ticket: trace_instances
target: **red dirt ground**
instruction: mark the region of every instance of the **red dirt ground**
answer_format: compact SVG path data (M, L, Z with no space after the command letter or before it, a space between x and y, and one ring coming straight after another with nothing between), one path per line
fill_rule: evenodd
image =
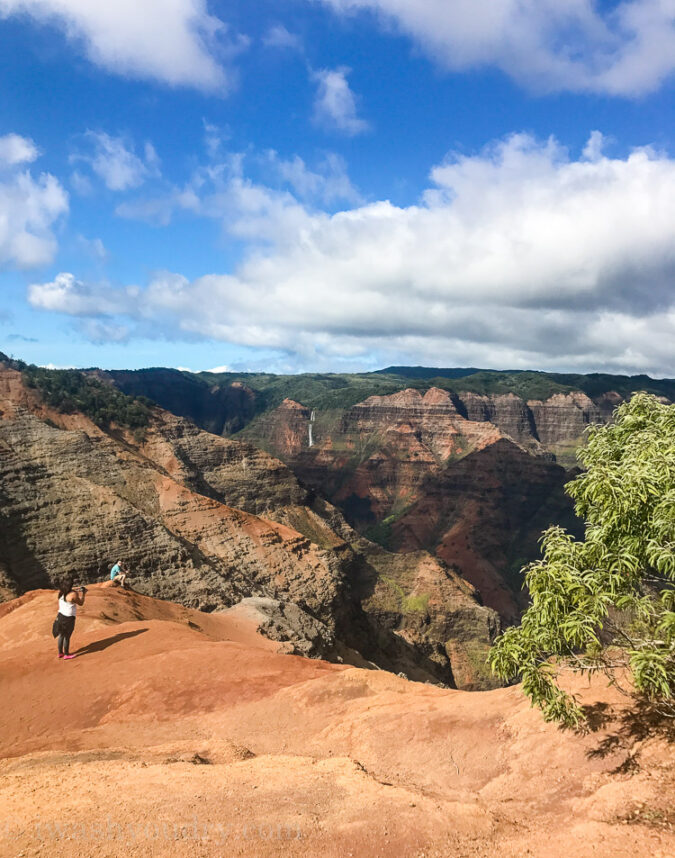
M78 617L71 648L79 656L68 662L59 661L50 631L57 604L54 591L34 591L0 608L0 856L196 856L202 858L233 856L401 856L414 858L519 857L560 858L664 858L675 854L673 806L675 761L665 738L619 716L623 700L614 690L578 682L575 690L615 719L583 738L544 723L517 687L477 693L444 690L384 673L277 654L277 645L259 636L241 610L209 615L99 584L91 588Z

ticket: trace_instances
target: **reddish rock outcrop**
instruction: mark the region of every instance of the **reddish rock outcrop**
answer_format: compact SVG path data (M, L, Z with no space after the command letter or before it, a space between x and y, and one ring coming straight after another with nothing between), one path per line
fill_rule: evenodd
M468 420L482 422L489 422L495 425L504 433L520 444L537 449L538 434L533 416L526 403L519 397L512 393L486 396L464 391L456 397Z
M478 588L485 603L498 610L507 621L517 617L522 603L520 566L537 556L540 531L552 523L572 524L571 504L564 496L565 471L542 452L541 444L532 436L532 414L517 396L483 397L471 394L459 398L433 387L424 394L412 388L389 396L373 396L340 414L314 412L312 448L305 441L311 414L296 403L286 403L247 431L247 435L285 461L302 480L338 506L357 529L394 551L430 550ZM526 444L517 444L516 437L524 438ZM487 418L502 422L502 429ZM475 418L463 417L461 410Z

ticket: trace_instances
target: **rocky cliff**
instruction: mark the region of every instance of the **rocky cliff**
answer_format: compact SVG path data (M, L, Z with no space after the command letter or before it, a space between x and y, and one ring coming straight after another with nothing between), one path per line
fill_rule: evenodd
M238 380L225 385L207 385L194 374L173 369L156 368L144 370L130 371L120 370L95 373L96 377L112 382L130 396L148 396L165 409L177 415L188 418L207 431L219 435L237 432L251 420L256 410L256 396L253 390Z
M474 395L456 396L435 387L423 394L412 388L392 395L371 397L343 412L310 410L288 400L252 424L244 434L284 460L303 481L341 508L355 528L392 550L403 552L428 549L478 587L484 601L510 622L518 615L523 599L519 569L538 554L537 542L542 529L555 522L575 528L571 506L562 489L568 476L532 434L534 423L531 411L516 395L490 398ZM553 434L556 404L541 404L541 414L552 417L549 435ZM577 402L576 432L583 422L585 401Z
M671 401L675 400L675 379L654 380L647 376L565 375L549 373L392 367L381 372L356 375L316 374L285 376L228 373L216 375L209 373L194 374L175 370L155 369L99 373L128 394L148 396L168 410L190 418L200 426L218 434L231 434L254 422L265 419L283 403L297 403L309 413L346 412L352 407L376 396L410 395L410 389L424 395L432 388L444 390L459 415L473 422L489 422L523 446L542 449L559 457L565 466L574 464L574 449L580 442L589 423L608 420L614 408L637 390L646 390Z
M221 609L253 596L295 604L346 646L382 666L417 678L481 688L493 683L483 670L484 655L499 626L494 613L480 604L472 588L438 560L421 551L399 558L358 537L337 511L314 496L280 461L247 443L216 437L173 415L154 408L149 424L140 431L113 425L102 428L79 412L63 413L45 405L38 391L26 388L19 371L0 367L0 581L5 596L53 583L66 572L86 582L104 577L113 562L122 556L133 571L134 586L143 591L208 611ZM393 585L401 598L382 607L381 591Z
M613 409L637 390L646 390L670 400L675 399L675 381L644 376L564 375L547 373L393 367L381 372L356 375L318 375L288 376L174 373L177 392L199 387L201 399L213 403L234 385L246 386L248 400L238 438L244 438L284 461L313 490L339 507L359 532L396 551L426 548L456 568L479 588L486 602L499 610L507 621L514 618L524 603L519 568L539 555L537 541L542 529L554 522L579 529L563 490L566 468L576 467L576 454L589 424L610 420ZM167 405L171 396L159 371L110 374L125 390L147 394ZM184 396L181 413L188 413L192 394Z

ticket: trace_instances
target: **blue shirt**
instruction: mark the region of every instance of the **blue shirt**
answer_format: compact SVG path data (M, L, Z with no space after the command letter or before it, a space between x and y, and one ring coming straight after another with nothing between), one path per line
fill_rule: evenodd
M110 574L110 579L113 580L118 574L122 574L122 570L119 564L115 564L112 568Z

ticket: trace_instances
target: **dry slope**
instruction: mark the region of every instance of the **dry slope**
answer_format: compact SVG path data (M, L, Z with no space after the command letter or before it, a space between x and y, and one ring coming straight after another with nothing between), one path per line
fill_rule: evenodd
M580 689L605 722L598 731L582 738L545 724L516 687L472 694L406 681L392 675L277 654L240 608L212 615L110 588L94 587L78 620L73 641L79 655L70 662L58 662L49 630L56 602L54 591L31 592L0 607L0 753L0 854L57 858L137 856L288 856L446 858L522 858L665 858L675 851L672 823L674 760L662 738L650 735L648 725L621 720L616 693L600 686Z

